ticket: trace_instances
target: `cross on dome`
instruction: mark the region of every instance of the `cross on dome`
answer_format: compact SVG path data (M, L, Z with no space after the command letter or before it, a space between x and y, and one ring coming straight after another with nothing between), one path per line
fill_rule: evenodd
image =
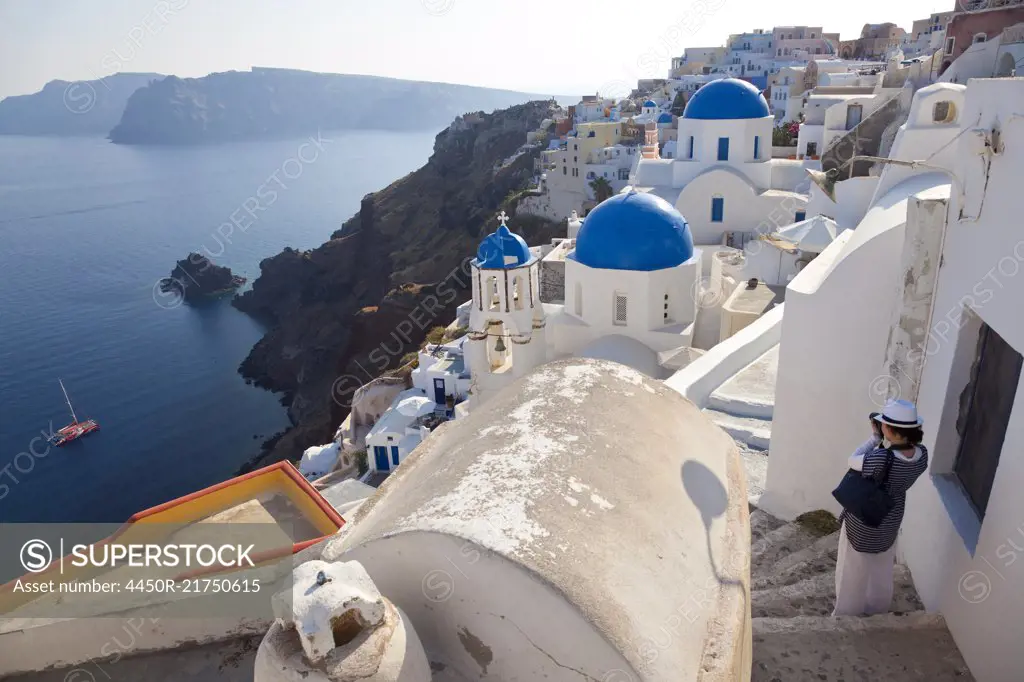
M507 227L507 221L509 217L503 209L500 214L499 213L497 217L501 226Z

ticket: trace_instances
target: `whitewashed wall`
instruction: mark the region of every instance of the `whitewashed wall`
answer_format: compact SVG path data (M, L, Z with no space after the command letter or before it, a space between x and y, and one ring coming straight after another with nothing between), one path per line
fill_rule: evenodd
M1020 627L1024 605L1024 553L1017 548L1024 547L1024 497L1021 493L1024 470L1024 392L1018 388L985 518L981 524L965 505L961 493L942 477L951 467L958 443L953 425L959 394L966 382L965 367L974 353L972 336L960 313L966 305L1018 352L1024 352L1024 316L1020 315L1024 292L1024 237L1019 228L1021 180L1024 175L1024 119L1020 119L1020 104L1024 99L1024 79L972 81L967 91L964 119L980 129L1001 125L1004 153L991 157L983 209L977 221L951 222L946 233L943 256L921 383L919 407L925 420L926 444L932 455L930 471L910 492L901 543L918 591L928 608L941 611L975 678L981 682L1019 679L1024 666L1024 649L1020 645ZM969 177L982 171L965 135L958 154L958 174L969 187L985 187L985 183L973 183Z

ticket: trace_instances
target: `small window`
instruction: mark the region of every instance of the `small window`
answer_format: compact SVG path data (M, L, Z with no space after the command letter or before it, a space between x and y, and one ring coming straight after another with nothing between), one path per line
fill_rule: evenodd
M956 425L961 444L953 466L953 472L979 517L984 518L995 477L1019 381L1024 358L986 324L982 323L969 382L960 397L960 409Z
M694 145L695 143L694 136L690 136L689 141L689 147L688 158L693 160L694 156Z
M724 198L720 197L713 197L711 205L711 222L720 223L724 221Z
M568 170L566 166L563 166L563 175L567 175L568 174Z
M613 304L614 308L613 313L613 324L620 326L625 326L627 323L627 297L625 294L618 292L614 292L613 299Z
M753 156L754 160L760 159L760 137L755 135L754 140Z
M718 139L718 161L727 161L729 157L729 137L723 137Z
M948 54L952 54L954 49L955 41L955 37L949 37L946 42L944 53Z
M669 295L666 293L664 296L664 306L663 319L664 323L668 323L672 321L670 317L669 308Z
M806 218L806 211L795 211L795 217L794 222L803 222Z
M987 35L984 33L979 33L974 35L972 40L972 44L976 44L983 43L987 40Z
M955 121L956 117L955 107L951 101L940 101L935 104L933 110L933 121L939 123L950 123Z
M812 157L817 155L817 146L818 146L816 142L808 142L806 149L806 156Z

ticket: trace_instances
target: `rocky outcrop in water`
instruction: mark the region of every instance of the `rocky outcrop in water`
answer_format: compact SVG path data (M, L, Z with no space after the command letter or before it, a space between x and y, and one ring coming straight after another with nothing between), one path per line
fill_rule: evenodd
M245 278L233 274L229 268L216 265L203 255L193 252L187 258L177 262L169 277L160 281L160 287L163 292L182 296L187 301L192 301L233 291L246 283Z
M468 86L400 80L381 77L317 73L287 69L255 68L251 71L216 73L200 78L179 78L172 75L132 94L119 124L110 131L110 139L117 144L193 144L314 134L321 130L438 130L463 111L506 107L532 99L530 94Z
M519 156L509 165L495 171L523 145L526 134L552 114L552 103L537 101L488 114L478 113L437 135L433 154L425 166L362 201L360 211L319 248L304 252L289 249L261 263L261 274L251 289L235 299L234 304L271 328L240 366L244 376L260 386L283 393L295 427L274 442L250 467L298 457L306 447L329 442L348 411L350 398L358 386L399 365L403 355L418 349L430 328L451 323L457 305L469 298L468 260L474 255L481 238L497 226L495 215L502 209L514 214L514 196L528 184L539 147ZM534 244L563 234L565 225L530 216L516 216L510 226Z

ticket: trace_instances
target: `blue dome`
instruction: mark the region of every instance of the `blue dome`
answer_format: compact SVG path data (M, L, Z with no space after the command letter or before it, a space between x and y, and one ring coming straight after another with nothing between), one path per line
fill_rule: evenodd
M691 258L694 251L692 236L685 218L668 202L652 194L631 191L608 198L592 210L585 218L577 236L576 249L569 257L591 268L638 271L651 271L678 266Z
M728 78L709 82L698 89L692 96L685 107L683 117L691 119L716 120L762 118L771 116L769 107L765 99L755 86L743 80Z
M648 100L644 102L643 107L657 107L656 103L652 100Z
M517 267L526 263L530 260L531 256L528 246L523 238L513 233L503 224L493 233L483 239L478 249L476 263L479 268L486 269L499 269Z
M660 115L657 122L660 123L672 123L672 117L671 113L665 112Z

